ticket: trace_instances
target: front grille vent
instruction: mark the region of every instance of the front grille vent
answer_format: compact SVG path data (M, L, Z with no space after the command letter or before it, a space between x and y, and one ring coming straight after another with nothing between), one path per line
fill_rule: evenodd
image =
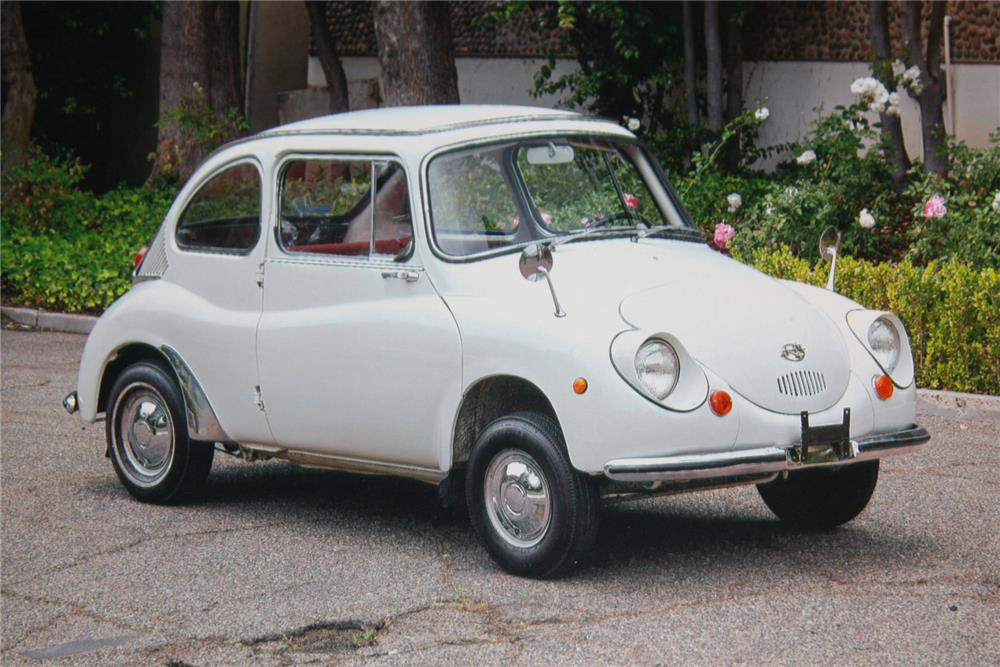
M819 372L807 370L790 372L777 378L777 384L779 393L790 396L800 397L811 396L823 392L827 387L824 375Z

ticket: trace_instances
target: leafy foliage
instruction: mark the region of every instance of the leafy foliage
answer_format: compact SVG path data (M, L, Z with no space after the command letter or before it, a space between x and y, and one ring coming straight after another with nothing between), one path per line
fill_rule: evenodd
M49 158L36 150L26 165L5 175L0 252L0 275L5 299L15 303L71 312L96 312L104 309L129 288L132 264L136 251L150 241L173 200L174 192L164 185L139 188L120 187L99 197L78 188L84 168L73 158Z

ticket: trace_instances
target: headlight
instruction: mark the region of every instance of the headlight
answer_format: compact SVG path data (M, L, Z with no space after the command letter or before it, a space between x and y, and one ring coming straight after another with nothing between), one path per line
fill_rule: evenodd
M677 385L679 374L679 360L676 352L672 346L664 341L655 338L646 341L639 349L635 358L635 367L638 378L645 389L657 400L662 400L668 396Z
M869 347L877 361L887 373L891 373L896 366L899 359L901 345L899 332L894 324L884 317L880 317L873 321L868 330L867 338Z

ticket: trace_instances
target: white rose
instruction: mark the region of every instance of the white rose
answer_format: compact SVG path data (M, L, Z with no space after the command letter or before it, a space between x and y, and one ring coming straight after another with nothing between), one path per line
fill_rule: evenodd
M766 120L769 116L769 111L767 107L761 107L755 111L755 117L757 121L762 122Z
M633 117L628 119L627 124L627 128L631 131L635 132L640 129L641 124L639 119Z
M860 226L866 229L870 229L874 227L876 223L875 218L867 208L861 210L858 219Z
M994 196L994 198L991 206L994 211L1000 212L1000 191L997 191Z
M735 213L742 205L742 199L740 194L736 193L732 193L727 196L728 209L730 213Z
M816 160L816 153L812 150L806 150L800 155L796 158L796 163L802 166L807 166Z
M899 59L895 59L892 64L892 72L894 76L898 78L905 72L906 68L905 64L901 61Z
M899 99L898 93L891 93L888 106L885 112L889 115L900 116Z
M850 87L850 93L857 95L862 95L865 89L866 83L866 78L858 78L853 81Z

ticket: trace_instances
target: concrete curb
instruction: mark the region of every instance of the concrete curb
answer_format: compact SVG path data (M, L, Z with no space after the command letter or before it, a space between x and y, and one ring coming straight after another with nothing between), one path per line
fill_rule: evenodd
M2 306L0 310L0 314L19 324L31 327L50 331L81 334L88 334L93 328L97 321L97 317L92 316L50 312L28 308Z
M918 413L955 419L996 423L1000 423L1000 396L984 395L925 389L917 389L917 409Z

